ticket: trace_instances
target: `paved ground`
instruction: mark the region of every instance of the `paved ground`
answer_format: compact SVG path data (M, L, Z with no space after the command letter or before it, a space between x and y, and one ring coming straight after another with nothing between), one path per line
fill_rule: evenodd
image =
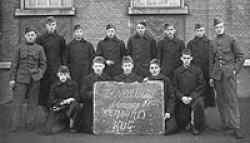
M250 98L242 98L240 99L242 123L242 128L247 138L243 140L236 140L230 136L230 132L225 133L225 132L213 130L220 125L218 114L215 109L216 108L211 108L206 111L207 117L207 123L212 129L207 129L204 133L199 136L195 137L189 133L183 132L174 135L166 136L112 136L108 135L102 136L98 136L83 134L81 133L77 134L61 133L56 135L48 136L40 135L36 133L32 132L22 131L15 133L9 133L5 132L6 127L9 122L4 118L8 116L9 112L2 107L0 107L0 120L2 131L0 137L0 143L164 143L222 143L250 143Z

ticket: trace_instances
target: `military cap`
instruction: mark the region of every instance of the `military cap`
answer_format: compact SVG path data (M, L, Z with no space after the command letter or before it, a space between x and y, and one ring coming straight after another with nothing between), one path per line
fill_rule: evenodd
M133 63L133 60L131 56L124 56L122 59L122 63Z
M161 65L160 64L160 60L159 60L155 58L150 61L150 65L153 64Z
M142 21L137 24L139 24L144 25L146 28L147 25L145 21Z
M182 50L182 55L192 55L192 53L190 49L186 48Z
M64 65L60 66L58 69L58 73L69 73L70 72L68 67Z
M32 31L37 32L35 28L32 26L27 26L24 28L24 32L25 34Z
M105 64L105 59L101 56L97 56L93 59L93 63L96 63Z
M205 26L201 24L195 24L194 27L194 29L200 29L201 28Z
M163 27L165 28L163 29L166 29L170 26L174 26L172 27L176 28L176 24L172 23L165 23Z
M218 18L214 18L214 26L218 25L219 24L224 23L224 21L220 18L216 17Z
M76 26L75 24L73 30L76 31L74 30L82 29L82 26L80 24L76 24Z
M47 16L46 23L46 24L56 22L56 20L53 16L49 16L48 18Z
M106 30L111 29L111 28L116 29L116 27L112 24L107 24L106 26Z

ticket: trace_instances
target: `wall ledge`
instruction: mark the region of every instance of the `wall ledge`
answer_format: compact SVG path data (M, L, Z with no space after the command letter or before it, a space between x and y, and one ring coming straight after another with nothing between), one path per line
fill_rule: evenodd
M189 10L187 6L183 6L185 7L177 8L166 8L162 7L152 8L146 8L130 7L128 9L128 14L131 15L148 15L159 14L163 14L180 15L185 15L189 14Z
M11 65L11 62L0 62L0 69L10 69Z
M76 12L75 8L70 8L72 9L16 9L15 12L15 16L42 16L57 15L68 16L72 16L76 14Z

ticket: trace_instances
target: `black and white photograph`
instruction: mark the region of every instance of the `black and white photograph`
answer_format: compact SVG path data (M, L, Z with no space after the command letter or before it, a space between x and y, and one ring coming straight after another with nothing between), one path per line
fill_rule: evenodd
M0 143L250 143L250 0L245 0L0 0Z

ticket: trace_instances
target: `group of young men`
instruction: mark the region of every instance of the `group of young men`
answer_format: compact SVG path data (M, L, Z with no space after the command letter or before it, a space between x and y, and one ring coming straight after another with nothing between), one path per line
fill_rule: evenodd
M47 109L48 115L46 123L46 130L51 133L59 131L58 126L53 126L59 122L66 123L64 127L69 127L71 132L80 131L91 132L93 119L93 86L95 82L100 81L137 82L146 82L149 80L159 80L164 82L165 116L166 124L166 134L170 134L182 129L190 129L194 135L198 135L205 127L204 107L214 105L213 91L216 91L216 99L223 125L223 130L233 129L236 138L242 138L243 136L240 131L240 116L236 88L236 76L239 71L244 60L244 55L241 50L237 45L235 40L224 32L224 24L222 20L217 18L214 20L214 24L216 36L215 40L209 40L205 34L205 27L200 24L196 24L194 28L195 36L185 47L184 41L176 37L176 27L172 24L164 24L164 38L156 42L156 40L146 32L147 26L145 22L141 22L136 25L136 32L129 38L126 47L124 42L117 37L116 32L116 27L110 23L106 27L106 37L98 43L95 51L92 44L83 38L84 29L79 25L74 26L73 39L69 44L65 45L65 39L56 33L56 21L54 17L48 17L46 21L46 33L38 37L35 29L31 27L25 27L25 43L21 44L17 49L13 59L10 75L10 86L14 91L14 104L17 110L13 113L13 125L15 130L17 126L18 114L24 101L28 101L28 106L33 106L41 105Z

